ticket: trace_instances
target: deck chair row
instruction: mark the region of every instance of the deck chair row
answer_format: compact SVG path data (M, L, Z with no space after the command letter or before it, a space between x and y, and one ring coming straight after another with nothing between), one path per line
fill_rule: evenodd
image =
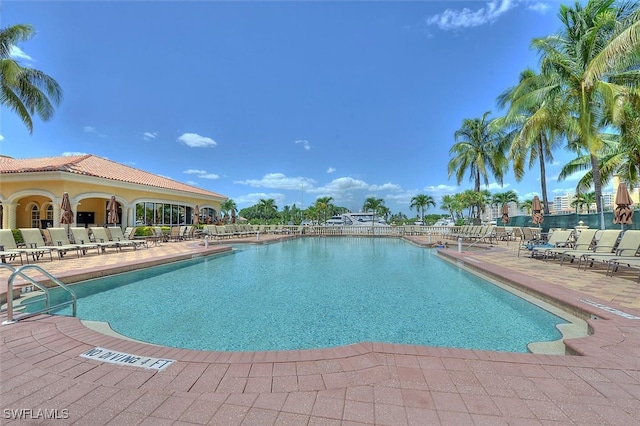
M586 229L581 231L572 246L547 248L542 252L542 256L545 261L552 259L559 259L561 266L567 261L571 263L577 262L578 269L600 265L606 267L606 274L611 275L620 268L627 268L639 270L638 280L640 283L640 230L627 230L623 232L619 230L598 230Z
M120 227L99 228L93 228L90 236L86 228L72 227L69 230L71 234L71 240L66 228L49 228L44 230L47 236L46 241L42 230L35 228L19 228L24 243L18 245L11 229L0 229L0 260L4 262L8 261L19 261L22 265L25 261L30 264L30 259L34 262L45 259L53 260L53 251L60 260L69 253L75 253L76 257L84 256L95 249L97 254L106 253L109 247L118 251L128 247L136 250L141 243L126 239Z

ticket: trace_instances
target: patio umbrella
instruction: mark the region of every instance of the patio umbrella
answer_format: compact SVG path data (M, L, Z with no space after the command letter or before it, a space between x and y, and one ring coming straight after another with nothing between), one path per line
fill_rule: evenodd
M544 218L543 219L542 208L541 203L538 196L534 196L532 203L532 222L539 225L543 222Z
M67 224L67 234L69 231L69 225L74 223L74 214L71 208L68 192L64 192L60 208L62 212L60 222L62 224Z
M505 202L502 206L502 218L501 220L503 224L505 224L509 223L510 220L509 215L509 208L507 204Z
M632 224L633 210L631 206L633 203L625 183L621 182L618 187L615 200L616 205L617 205L614 211L614 224L621 224L622 228L626 224Z
M107 216L107 223L110 224L117 224L118 222L118 208L115 196L111 196L111 198L107 206L108 215Z
M194 213L193 222L194 225L198 225L199 223L199 207L197 204L194 209Z

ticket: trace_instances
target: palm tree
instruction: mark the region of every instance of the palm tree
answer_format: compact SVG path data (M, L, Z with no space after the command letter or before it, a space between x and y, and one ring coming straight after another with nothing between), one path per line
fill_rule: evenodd
M449 212L451 219L455 221L460 218L460 215L463 209L461 201L459 196L453 195L443 195L441 203L440 208Z
M576 207L576 212L580 209L586 208L587 215L590 211L590 207L595 203L596 196L595 198L595 192L590 192L588 193L576 193L575 196L570 205L573 207Z
M333 197L328 196L317 198L315 202L315 206L318 211L323 213L323 222L326 222L327 214L328 211L332 211L333 205L332 203Z
M411 198L411 202L410 209L416 208L421 214L421 220L424 224L424 216L425 208L427 209L430 207L435 207L436 203L433 197L428 195L423 194L419 194Z
M502 109L509 104L509 109L507 115L496 120L498 124L503 127L506 132L506 140L510 143L509 157L513 162L513 167L515 178L519 182L523 179L525 172L525 163L530 170L536 162L539 164L541 189L545 214L549 214L546 175L546 162L553 162L553 151L559 147L564 130L563 123L565 114L560 112L558 106L563 104L548 96L541 97L541 89L548 84L550 77L544 74L538 74L531 69L527 69L521 73L518 85L508 89L498 97L498 104Z
M220 210L223 212L225 217L231 216L232 215L231 211L236 212L238 211L235 201L231 199L228 199L221 203Z
M491 203L495 206L499 206L513 202L518 203L518 196L514 191L510 190L502 193L496 193L492 195L492 199Z
M637 52L640 47L640 17L636 3L628 1L617 3L613 0L590 0L584 7L577 0L573 7L562 5L559 14L563 27L559 34L533 40L532 45L541 53L541 71L552 77L540 91L539 95L564 102L560 110L565 111L566 131L571 146L585 150L589 153L598 214L602 211L602 185L598 160L598 154L603 144L600 131L607 112L618 108L617 99L627 92L627 85L637 86L640 82L640 75L631 69L639 65Z
M0 103L17 114L32 135L33 131L33 123L32 118L34 114L44 121L50 120L54 113L54 105L58 106L62 96L62 90L54 79L41 71L31 68L22 66L15 60L11 58L12 50L19 42L31 39L35 34L35 29L30 25L22 24L8 27L0 30Z
M526 211L528 215L531 215L532 211L533 200L532 199L528 199L519 204L521 208L522 209Z
M383 199L372 197L368 197L365 201L363 205L363 211L367 212L369 211L373 211L372 218L372 226L374 226L375 220L375 215L377 214L381 215L384 211L383 208L385 208L384 201Z
M267 224L267 220L272 217L277 213L278 208L275 203L275 199L260 199L257 206L258 210L261 214L261 216L265 218L265 224Z
M479 193L482 180L485 185L489 185L489 171L501 185L508 164L504 151L504 142L502 138L500 126L492 124L488 119L490 111L486 111L481 118L469 119L464 119L461 128L455 132L454 137L456 142L451 148L449 153L452 157L448 164L448 173L449 177L455 174L458 185L466 173L469 172L470 179L474 184L474 191ZM475 206L477 216L479 217L481 206Z

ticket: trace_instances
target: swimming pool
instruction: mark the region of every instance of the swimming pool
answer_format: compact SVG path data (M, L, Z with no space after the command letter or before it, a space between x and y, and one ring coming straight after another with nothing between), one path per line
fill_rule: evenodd
M567 321L439 258L434 251L417 247L399 239L351 238L304 238L266 245L244 246L230 254L196 259L98 279L72 286L78 295L78 318L108 322L115 331L132 338L166 346L207 350L250 351L322 348L369 341L521 352L526 352L529 342L558 340L561 336L555 326Z

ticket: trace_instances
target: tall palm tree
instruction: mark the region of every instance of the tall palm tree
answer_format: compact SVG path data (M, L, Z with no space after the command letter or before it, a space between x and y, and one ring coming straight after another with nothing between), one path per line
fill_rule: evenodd
M504 141L501 134L501 126L494 125L488 118L490 111L486 111L481 118L469 119L464 119L461 128L454 133L455 143L448 152L452 157L448 164L448 173L449 177L455 174L458 185L468 171L470 179L474 184L474 191L479 192L482 180L485 185L489 184L489 173L495 177L498 183L503 184L503 177L508 165L507 159L504 152ZM479 217L481 206L477 205L475 208L477 217Z
M223 212L225 217L230 216L232 215L231 211L236 212L238 211L235 201L231 199L228 199L221 203L220 210Z
M13 48L20 42L30 40L35 34L35 29L30 25L21 24L8 27L0 30L0 103L17 114L32 135L33 131L33 115L37 115L43 122L48 120L54 115L54 106L58 106L62 96L62 89L54 79L41 71L20 65L16 60L11 57Z
M495 120L499 125L504 127L506 134L506 139L510 145L509 152L509 159L513 161L513 167L515 178L519 182L523 179L525 172L525 164L530 170L537 162L539 166L541 190L545 214L549 214L549 208L546 177L546 162L553 162L553 151L559 148L564 130L564 115L557 107L563 103L555 101L548 93L541 93L541 89L548 84L550 77L545 74L538 74L533 70L529 68L521 72L518 85L510 88L503 92L498 98L498 105L502 108L509 105L509 110L505 116Z
M451 219L455 221L455 220L459 219L463 209L459 194L453 195L444 195L442 198L440 208L449 212Z
M570 205L573 207L576 207L576 214L579 209L586 209L587 215L590 211L591 205L595 204L595 192L591 192L587 193L576 193L575 196Z
M500 193L496 193L492 195L491 200L492 205L496 206L500 206L512 202L518 203L518 196L514 191L510 190L505 192Z
M274 199L260 199L258 203L258 210L265 219L265 224L267 223L268 219L274 216L277 212L278 208L276 204Z
M433 197L429 195L419 194L411 198L410 209L416 208L421 214L421 220L424 224L424 218L425 208L427 209L430 207L435 207L436 203Z
M363 205L363 212L373 211L372 220L372 226L374 226L375 220L375 214L382 215L384 212L383 208L386 207L383 199L379 198L372 197L368 197L365 201Z
M562 109L570 112L565 117L570 145L589 153L598 214L602 211L602 184L598 160L598 154L603 144L600 131L607 111L618 108L617 98L627 92L627 85L640 85L640 74L634 70L639 65L640 33L640 16L636 2L629 1L617 2L613 0L591 0L583 7L577 0L573 7L561 5L559 15L563 28L558 34L534 40L531 45L541 53L541 70L549 76L554 76L540 92L564 103Z
M315 200L315 206L319 212L322 212L323 216L323 222L326 222L327 218L327 214L330 210L332 212L333 205L332 203L333 197L328 196L322 197L321 197Z

